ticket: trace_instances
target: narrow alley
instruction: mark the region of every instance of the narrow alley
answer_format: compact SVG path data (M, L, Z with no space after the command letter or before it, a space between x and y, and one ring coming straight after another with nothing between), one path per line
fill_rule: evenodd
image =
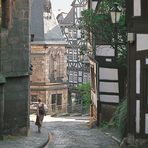
M117 143L111 137L104 134L101 130L96 127L97 128L89 128L87 125L88 120L87 118L89 117L66 117L58 118L47 116L46 115L43 125L43 129L47 129L49 132L50 137L49 144L45 147L48 148L117 148L119 147Z
M0 102L0 148L120 148L148 148L148 14L148 0L0 0Z

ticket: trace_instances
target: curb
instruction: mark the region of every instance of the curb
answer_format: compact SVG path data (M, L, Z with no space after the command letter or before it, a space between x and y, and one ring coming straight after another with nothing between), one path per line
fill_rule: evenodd
M104 134L109 136L120 145L121 144L121 140L120 140L114 136L113 136L109 133L104 132Z
M50 140L50 135L52 134L48 133L47 136L47 137L46 141L45 141L36 148L43 148L48 144Z
M52 134L50 133L48 133L46 141L36 148L43 148L47 146L51 141L52 139Z

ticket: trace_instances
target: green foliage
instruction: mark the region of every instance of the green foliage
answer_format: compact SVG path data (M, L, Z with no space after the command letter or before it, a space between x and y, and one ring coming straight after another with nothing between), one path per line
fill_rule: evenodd
M82 46L81 44L80 50L80 54L83 55L84 55L86 50L87 50L87 48L85 44L83 44Z
M122 135L122 137L125 133L127 120L127 98L123 100L118 106L115 113L114 114L110 123L110 125L114 126L112 127L117 127L120 131Z
M91 99L91 88L89 83L84 83L86 84L81 84L78 86L77 87L78 92L83 99L82 98L83 102L83 107L87 109L90 107Z
M82 13L82 25L86 31L87 32L86 35L89 35L88 31L89 32L91 32L94 37L96 42L100 41L106 44L110 45L114 48L117 48L117 56L116 59L119 66L123 66L126 67L127 63L127 35L125 21L125 12L123 11L121 15L120 20L117 26L118 27L117 38L118 40L114 39L116 38L116 33L114 24L111 23L110 10L110 9L116 1L123 9L125 5L125 0L115 0L111 1L107 0L102 0L98 6L98 8L95 12L91 9L84 10ZM94 48L93 50L95 50ZM116 46L117 44L117 47Z
M108 128L109 127L109 123L105 121L102 121L100 124L100 128Z

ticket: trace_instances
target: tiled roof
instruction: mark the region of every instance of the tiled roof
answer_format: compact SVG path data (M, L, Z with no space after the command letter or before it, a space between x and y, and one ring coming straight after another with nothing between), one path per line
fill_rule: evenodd
M67 15L63 20L64 21L61 21L60 25L63 25L72 24L70 25L74 24L75 18L74 20L75 16L75 8L73 6L70 11Z
M33 34L34 34L34 40L37 41L43 41L44 39L44 33L43 29L44 31L43 18L43 9L44 11L42 0L32 0L31 9L31 20L30 33Z
M61 31L59 24L58 24L56 19L55 18L53 14L52 13L51 19L47 20L44 20L44 33L45 41L54 41L52 40L56 41L58 40L61 41L59 40L64 40L64 38Z

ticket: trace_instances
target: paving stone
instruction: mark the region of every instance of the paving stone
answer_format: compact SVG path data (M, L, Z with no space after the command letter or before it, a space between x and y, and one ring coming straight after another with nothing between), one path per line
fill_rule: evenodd
M17 137L13 139L11 139L0 141L0 148L38 148L45 144L46 142L47 144L48 137L48 133L47 129L43 128L42 127L42 132L40 133L37 132L37 129L33 121L32 123L31 121L30 125L30 129L31 129L30 133L28 137Z
M68 120L68 117L65 117L65 121L62 118L62 122L58 122L54 121L48 123L47 122L45 126L49 129L49 131L53 133L53 138L52 142L48 145L48 148L119 148L119 145L110 137L112 136L105 135L102 131L97 128L93 129L90 129L87 125L87 120L81 120L81 117L73 117L76 119L78 118L78 120L72 121L66 121L67 118Z
M46 141L47 143L48 133L51 133L50 142L45 148L119 148L118 144L110 137L112 136L105 135L101 130L97 128L91 129L87 126L87 120L81 120L81 117L77 117L71 118L73 117L67 118L69 117L60 118L56 118L48 116L45 117L42 129L42 133L41 134L37 133L37 129L35 125L34 126L35 116L31 116L31 134L27 137L22 137L18 139L12 140L10 140L0 141L0 148L37 148L44 143L44 145Z

